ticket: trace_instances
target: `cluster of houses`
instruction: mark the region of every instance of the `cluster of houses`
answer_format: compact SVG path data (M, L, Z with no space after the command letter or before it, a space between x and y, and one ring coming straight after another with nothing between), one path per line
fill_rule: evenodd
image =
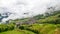
M24 22L17 22L15 23L17 27L21 25L26 24L30 25L36 23L36 20L33 18L28 18L28 20Z

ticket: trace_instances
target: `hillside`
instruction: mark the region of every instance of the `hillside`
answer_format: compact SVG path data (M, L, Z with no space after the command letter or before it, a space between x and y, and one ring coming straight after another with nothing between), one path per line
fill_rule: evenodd
M60 34L60 11L56 12L53 12L53 14L50 14L48 13L44 15L38 15L33 17L20 19L12 20L7 23L3 24L0 24L0 34Z
M19 29L8 30L4 32L1 32L0 33L1 34L9 34L7 33L12 34L10 33L17 34L60 34L60 24L54 25L56 24L34 24L30 25L23 25L19 27ZM0 30L1 31L1 27Z

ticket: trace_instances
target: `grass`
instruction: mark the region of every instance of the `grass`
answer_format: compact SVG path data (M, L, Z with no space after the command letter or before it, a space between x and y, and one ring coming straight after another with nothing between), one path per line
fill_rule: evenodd
M56 25L56 24L34 24L29 26L25 26L25 28L28 27L28 29L23 29L21 30L21 29L16 29L11 31L5 31L5 32L1 32L0 34L36 34L36 33L39 33L39 34L60 34L60 24L59 25ZM29 30L28 30L29 29ZM38 31L38 32L37 31ZM36 32L36 33L35 32Z
M1 34L36 34L32 32L31 31L21 30L14 30L12 31L8 31L0 33Z

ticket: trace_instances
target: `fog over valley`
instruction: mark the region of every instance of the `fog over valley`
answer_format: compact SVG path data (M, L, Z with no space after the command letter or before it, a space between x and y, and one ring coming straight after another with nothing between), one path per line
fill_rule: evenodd
M4 22L10 19L14 19L12 20L17 19L23 18L26 17L30 16L29 17L33 15L36 15L45 13L47 10L47 8L51 7L55 7L56 11L58 8L58 11L60 7L59 3L60 5L60 0L0 0L0 13L2 16L6 16L7 17L3 17L2 21ZM28 14L23 14L26 13ZM0 17L1 19L1 15Z

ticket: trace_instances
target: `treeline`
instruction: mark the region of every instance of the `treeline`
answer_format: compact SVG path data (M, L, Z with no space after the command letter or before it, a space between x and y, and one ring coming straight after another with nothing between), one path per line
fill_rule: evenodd
M47 13L43 14L41 14L33 17L37 20L37 23L42 24L47 24L45 23L50 24L60 24L60 11L54 11L50 13L45 12Z
M54 15L60 14L60 10L56 11L50 12L45 12L44 14L40 14L33 17L33 18L37 19L37 20L46 18L52 16L56 16Z
M47 23L48 24L60 24L60 14L57 15L48 17L44 19L37 20L37 23L43 24Z

